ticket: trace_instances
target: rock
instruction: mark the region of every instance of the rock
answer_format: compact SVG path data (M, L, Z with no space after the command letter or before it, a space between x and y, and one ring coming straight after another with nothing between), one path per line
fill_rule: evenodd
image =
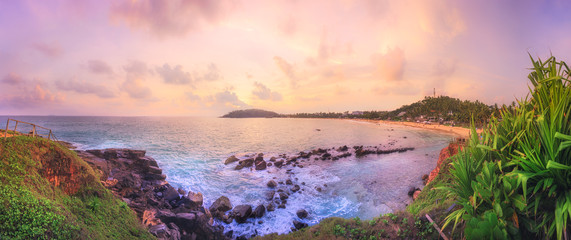
M408 193L409 196L412 197L415 191L420 190L419 188L414 187L410 187Z
M163 193L164 197L165 200L168 201L179 200L180 198L180 196L177 190L176 190L171 186L169 184L169 186L165 192Z
M222 196L216 200L210 207L209 210L212 212L225 212L231 209L232 209L232 205L230 201L227 197L223 196Z
M284 162L283 160L278 160L280 161L276 161L274 164L276 167L281 168L283 166Z
M295 185L295 186L291 188L292 193L293 192L296 192L300 190L300 186L299 185Z
M345 144L344 146L338 148L337 151L343 152L348 150L348 148Z
M277 184L274 180L270 180L267 184L267 186L271 188L275 188L277 185Z
M316 187L316 189L318 192L322 192L322 188L320 187Z
M235 170L240 170L244 168L242 165L236 165L234 169Z
M303 228L308 227L308 224L306 223L300 222L296 220L294 220L293 223L294 227L298 230L302 229Z
M228 224L229 224L234 220L231 218L227 215L223 215L221 218L222 221Z
M268 212L269 211L274 211L275 209L275 205L273 203L269 203L266 208Z
M266 211L266 209L264 205L261 204L257 206L252 213L252 216L256 218L259 218L263 217Z
M203 204L203 196L200 192L194 193L189 191L187 198L197 206L202 206Z
M281 204L280 205L279 203L278 208L285 209L286 207L284 203Z
M283 200L288 199L288 195L286 193L282 192L279 193L280 200Z
M275 191L273 190L266 192L265 196L268 201L273 199L275 194Z
M420 190L416 190L413 194L413 200L416 200L421 192Z
M225 160L224 164L226 165L231 163L239 161L240 160L236 157L234 156L236 155L233 155L231 156Z
M180 195L186 195L186 191L184 189L180 188L178 188L177 191Z
M153 235L158 238L163 239L168 239L170 231L168 230L170 230L167 226L166 224L159 224L157 225L156 225L149 227L148 231Z
M177 215L176 213L176 218L175 222L177 226L179 226L184 229L190 229L194 228L196 224L197 218L196 214L192 213L178 213Z
M267 165L265 161L264 160L260 160L262 161L256 162L255 167L256 170L265 170L267 167Z
M293 184L291 179L287 179L286 182L287 185L292 185Z
M301 210L296 211L296 215L301 219L306 218L308 216L308 212L304 209L299 209Z
M276 161L276 157L271 157L269 161L271 162L275 162Z
M176 215L172 212L169 210L160 210L154 215L163 222L166 223L170 223L175 221L176 219Z
M252 158L248 158L250 159L247 159L239 161L239 165L240 165L244 168L248 167L252 167L254 163L254 159Z
M247 218L249 217L252 212L252 207L249 205L237 205L232 211L232 215L236 221L238 223L242 223L246 222Z

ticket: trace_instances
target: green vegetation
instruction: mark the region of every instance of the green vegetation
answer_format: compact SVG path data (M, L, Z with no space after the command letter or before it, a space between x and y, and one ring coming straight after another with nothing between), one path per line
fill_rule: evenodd
M120 200L115 197L99 183L98 178L92 169L72 151L45 139L19 136L0 140L0 239L149 239L153 238L139 223L134 213ZM73 179L65 182L61 181L58 186L53 186L59 179L52 177L59 172L69 175L70 169L75 169L71 175ZM52 183L47 179L48 175Z
M300 113L288 115L282 115L282 117L305 118L347 118L352 119L356 118L363 119L391 120L400 121L427 121L443 123L448 122L453 122L465 126L469 126L471 117L473 117L478 127L486 124L493 112L499 112L498 105L489 106L477 101L474 102L466 100L464 101L446 96L440 96L438 97L426 97L422 100L409 105L405 105L393 111L375 111L353 112L338 113L334 112L306 113ZM507 109L513 109L513 106L503 106Z
M279 114L274 112L257 109L247 109L245 110L236 110L226 114L221 117L224 118L270 118L277 117L281 116Z
M569 232L571 209L571 89L569 76L570 72L569 67L563 62L552 57L545 61L533 61L533 72L529 74L530 85L530 99L520 101L513 111L502 110L499 117L492 117L491 121L480 137L474 132L469 145L454 158L450 172L453 180L440 188L449 192L450 197L456 198L460 206L446 218L446 224L453 222L455 227L464 222L464 234L467 239L495 238L500 239L528 237L537 239L546 238L569 239Z
M436 239L437 236L429 222L413 216L405 212L400 212L396 214L389 214L380 216L369 221L369 224L365 224L358 218L346 219L335 217L324 219L317 225L299 230L286 235L271 234L254 238L255 239L360 239L364 240L379 239Z

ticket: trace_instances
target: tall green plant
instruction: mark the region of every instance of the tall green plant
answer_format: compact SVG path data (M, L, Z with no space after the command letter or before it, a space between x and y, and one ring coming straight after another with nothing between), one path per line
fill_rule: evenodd
M568 239L571 211L571 89L569 75L569 67L563 62L558 62L553 56L545 61L531 59L534 66L529 76L531 82L529 99L518 101L518 107L510 110L504 109L498 118L492 117L490 123L479 138L473 136L469 145L455 157L451 171L454 181L442 188L448 190L451 196L456 197L462 208L455 211L446 218L445 226L454 220L455 227L462 218L466 223L465 233L467 237L473 236L518 237L522 226L530 232L534 232L540 237Z

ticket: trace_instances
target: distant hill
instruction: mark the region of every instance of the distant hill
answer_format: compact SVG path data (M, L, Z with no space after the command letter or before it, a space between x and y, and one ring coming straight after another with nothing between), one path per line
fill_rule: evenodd
M222 118L269 118L278 117L281 115L275 112L258 109L247 109L245 110L236 110L228 113L222 116Z

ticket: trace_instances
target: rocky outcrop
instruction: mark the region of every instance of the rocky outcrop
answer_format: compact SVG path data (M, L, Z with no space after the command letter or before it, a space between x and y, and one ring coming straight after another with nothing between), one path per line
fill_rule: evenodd
M116 195L124 200L137 215L143 224L148 227L150 233L160 239L225 239L222 226L214 226L211 213L203 205L203 197L201 193L189 192L186 196L184 190L176 189L165 181L166 176L162 172L157 163L153 158L145 156L145 150L117 149L76 151L78 155L91 165L94 170L98 171L102 182L108 188ZM226 209L225 205L221 203L219 209Z
M434 180L434 179L438 174L440 170L443 166L444 161L450 157L456 155L461 148L461 147L462 146L457 143L450 143L447 147L443 148L440 152L436 167L433 169L429 175L427 181L426 179L426 184L427 184Z

